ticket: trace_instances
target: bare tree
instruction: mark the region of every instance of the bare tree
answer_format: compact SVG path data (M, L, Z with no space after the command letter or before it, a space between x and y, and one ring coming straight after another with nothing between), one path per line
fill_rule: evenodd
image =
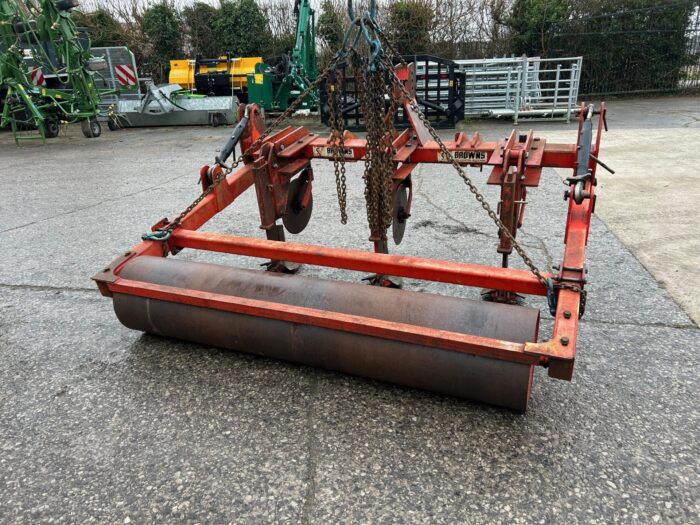
M433 16L429 30L429 43L419 46L427 52L448 58L480 58L510 54L511 36L507 21L512 9L513 0L411 0L412 3L431 10ZM123 24L126 40L141 64L147 62L151 47L141 29L144 10L153 0L84 0L84 10L105 9ZM295 19L293 13L294 0L255 0L258 5L268 19L273 42L272 48L286 48L293 42L295 31ZM391 5L404 0L379 0L378 5L378 24L386 30L386 36L395 43L401 35L391 33L389 14ZM347 0L329 0L345 30L349 22L347 14ZM331 50L323 39L316 37L321 62L326 62L336 50ZM356 16L367 10L370 0L353 1ZM172 0L180 10L195 0ZM322 0L311 0L317 12L317 22L321 12ZM408 28L403 28L400 32L411 31L409 19ZM218 1L205 0L218 6ZM574 0L580 2L596 0Z
M295 20L293 10L294 4L293 0L257 0L258 5L268 18L270 29L273 35L277 36L295 34Z

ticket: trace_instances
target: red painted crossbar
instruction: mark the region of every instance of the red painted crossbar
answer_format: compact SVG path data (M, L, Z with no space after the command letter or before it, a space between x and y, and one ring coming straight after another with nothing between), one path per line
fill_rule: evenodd
M503 290L532 295L546 295L546 288L530 271L508 268L501 268L457 262L446 261L400 255L376 253L358 250L329 247L225 235L188 230L180 228L172 232L171 243L177 248L189 248L278 260L358 271L485 288Z
M109 288L113 292L213 309L319 327L410 343L485 357L533 365L540 365L541 357L524 352L524 344L420 326L337 312L226 295L118 278L115 282L109 284Z

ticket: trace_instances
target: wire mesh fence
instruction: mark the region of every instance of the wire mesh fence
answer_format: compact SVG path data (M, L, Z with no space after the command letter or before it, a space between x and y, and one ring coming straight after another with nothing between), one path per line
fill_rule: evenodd
M581 95L650 93L657 92L671 92L700 89L700 8L697 2L684 1L668 3L637 9L630 9L602 15L569 20L550 35L548 56L562 56L583 55L583 68L580 84Z

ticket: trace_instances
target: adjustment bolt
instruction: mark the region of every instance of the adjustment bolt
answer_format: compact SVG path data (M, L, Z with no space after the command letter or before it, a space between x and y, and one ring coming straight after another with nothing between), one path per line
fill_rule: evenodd
M563 346L567 346L569 343L569 338L565 336L561 337L560 341Z
M571 312L569 310L565 310L563 313L564 318L566 319L570 319L571 317Z

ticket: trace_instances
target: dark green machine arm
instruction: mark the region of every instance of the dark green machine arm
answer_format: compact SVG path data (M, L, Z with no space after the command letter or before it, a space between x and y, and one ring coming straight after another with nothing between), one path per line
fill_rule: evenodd
M294 10L297 21L295 46L292 51L290 59L290 70L276 91L275 98L278 102L287 97L290 91L296 87L301 91L305 91L317 76L315 41L315 13L308 0L296 0ZM316 106L319 100L318 92L309 93L310 105Z
M296 68L299 75L311 81L315 80L317 75L317 70L315 44L315 13L308 0L296 0L294 9L297 20L295 47L292 52L292 70Z
M20 10L20 6L16 0L0 0L0 129L14 121L14 113L10 100L19 99L29 113L29 118L36 127L41 126L43 121L42 115L27 92L31 83L27 77L23 61L22 49L18 32L19 26L24 24L22 20L24 13Z

